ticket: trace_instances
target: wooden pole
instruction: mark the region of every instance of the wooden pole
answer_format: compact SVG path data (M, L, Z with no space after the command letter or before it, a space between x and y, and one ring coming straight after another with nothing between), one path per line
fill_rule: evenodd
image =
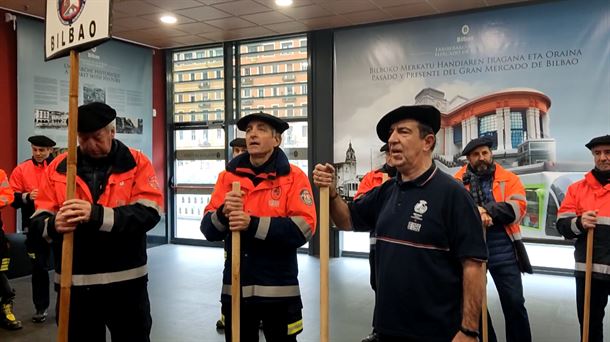
M594 229L588 229L587 232L586 255L585 280L584 307L582 333L582 342L589 342L589 333L590 311L591 288L592 274L593 243L594 239Z
M232 241L232 264L231 268L232 272L231 289L231 334L233 342L240 342L240 292L241 288L240 273L241 245L241 236L239 231L234 231L231 233ZM232 182L232 191L235 192L240 193L240 182Z
M484 342L488 342L489 335L488 332L488 325L487 304L487 272L487 268L484 264L485 273L484 278L485 276L485 289L483 293L482 308L482 323L481 321L482 326L481 331L482 341Z
M79 73L79 55L77 51L71 49L70 54L70 72L69 95L68 146L67 171L67 176L66 199L73 199L75 194L76 182L77 159L76 146L77 137L78 105ZM58 342L68 342L69 315L72 273L73 249L73 232L63 234L60 286L59 321L57 336Z
M329 224L330 220L329 215L329 187L321 187L320 190L320 342L329 342Z

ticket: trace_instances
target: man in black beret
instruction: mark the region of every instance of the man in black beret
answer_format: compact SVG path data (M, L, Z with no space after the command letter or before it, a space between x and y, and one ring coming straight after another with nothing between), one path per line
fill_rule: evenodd
M162 209L163 199L154 170L148 158L140 151L131 149L115 138L115 127L113 122L117 112L107 104L95 102L80 106L78 110L78 140L75 199L66 200L67 153L61 154L50 164L42 180L30 229L52 242L56 258L55 279L57 285L61 274L61 248L64 233L74 232L73 271L68 335L70 341L91 341L104 340L107 327L115 341L148 341L152 323L147 287L147 270L146 233L159 222Z
M468 159L468 164L464 166L455 174L455 178L464 184L477 205L486 234L489 258L487 265L496 287L500 299L505 320L506 342L531 342L531 332L523 292L521 272L532 273L532 268L524 245L521 239L521 233L519 223L525 214L527 205L525 193L525 189L518 176L494 162L492 148L495 143L495 138L488 136L483 136L469 142L461 153ZM488 315L488 339L492 342L497 341L490 315Z
M245 138L234 138L229 144L229 145L232 149L232 158L234 158L243 153L247 151L246 141Z
M386 143L380 148L380 152L383 152L385 157L385 163L378 169L366 173L363 177L358 186L357 192L354 196L354 201L365 195L370 191L396 175L396 168L391 166L391 161L388 143ZM370 284L373 291L377 291L375 260L375 247L376 241L374 231L370 231L370 238L369 264L370 268ZM377 333L374 326L374 318L373 320L373 329L370 334L363 338L361 342L374 342L378 341Z
M583 179L570 185L558 212L557 229L567 239L576 239L574 256L576 262L575 271L577 312L582 331L584 308L586 249L587 235L595 232L593 243L593 264L591 284L589 315L589 341L596 342L601 342L605 340L603 336L603 321L605 309L610 291L610 252L610 191L610 134L594 138L585 145L592 153L595 166Z
M241 291L242 295L240 325L241 341L258 341L258 327L261 320L266 341L296 341L296 336L303 330L302 307L298 278L297 249L306 243L316 231L316 212L308 177L300 168L289 163L287 156L279 147L282 140L282 134L288 127L287 122L263 112L243 116L237 123L239 130L244 131L248 151L230 160L225 171L220 174L201 223L201 231L209 241L225 241L226 256L221 301L226 326L231 327L231 256L232 232L241 232ZM232 182L240 182L241 192L232 191ZM227 342L231 342L231 330L226 328L225 337Z
M374 231L376 236L376 258L377 286L374 325L380 341L477 341L485 278L484 266L487 255L480 218L473 200L461 185L437 168L431 158L436 141L435 135L440 128L440 113L434 106L417 106L402 106L385 115L377 124L377 136L389 145L390 161L397 170L397 175L348 205L337 193L335 185L335 170L331 164L317 164L313 172L314 183L321 187L328 186L330 193L330 214L336 226L343 230Z
M21 209L22 230L26 235L25 243L27 252L32 264L32 297L35 309L32 319L35 324L45 322L50 301L49 288L49 265L51 249L49 243L36 234L31 234L29 230L30 218L34 212L35 202L39 192L40 184L46 169L53 159L52 152L56 142L43 135L36 135L28 138L31 145L32 157L18 165L12 172L9 180L11 187L15 193L15 200L11 205L17 209Z

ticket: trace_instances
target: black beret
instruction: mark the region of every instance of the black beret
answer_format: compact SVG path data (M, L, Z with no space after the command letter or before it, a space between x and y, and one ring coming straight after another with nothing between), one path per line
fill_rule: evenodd
M268 124L274 128L278 133L282 133L289 128L288 123L281 119L272 115L266 113L262 112L251 114L244 116L237 121L237 126L240 131L245 131L248 125L251 121L256 120L264 122Z
M116 111L111 107L104 103L98 102L93 102L78 107L78 132L88 133L89 132L94 132L106 126L116 118Z
M470 141L463 150L461 155L463 156L467 156L475 149L481 146L487 146L491 149L492 148L494 144L494 140L492 137L488 136L484 136L477 138Z
M46 136L42 135L36 135L28 138L28 141L33 145L39 147L52 147L56 145L56 142Z
M384 142L388 142L390 127L396 122L407 119L413 119L432 128L433 132L436 134L440 129L440 122L441 122L439 110L432 106L428 105L415 105L411 106L402 106L395 109L383 116L378 123L376 129L378 137Z
M590 142L585 145L589 150L598 145L610 145L610 135L603 135L605 136L601 136L593 138Z
M240 147L244 148L247 147L245 138L235 138L229 143L230 147Z
M385 144L380 148L380 152L387 152L389 151L389 147L387 143Z

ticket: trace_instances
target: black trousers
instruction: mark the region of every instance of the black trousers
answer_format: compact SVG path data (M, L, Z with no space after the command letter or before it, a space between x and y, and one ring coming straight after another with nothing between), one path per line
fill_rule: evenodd
M32 296L34 305L37 310L44 310L48 308L50 303L49 286L50 288L49 273L50 265L49 265L51 249L50 244L40 237L33 237L28 234L26 238L26 247L32 266Z
M104 342L106 338L106 327L108 327L113 342L149 342L152 323L146 278L139 279L105 285L87 286L72 286L71 291L69 322L69 341L74 342ZM59 306L60 291L58 291L57 306L59 312Z
M376 269L375 262L376 250L373 246L369 251L369 255L370 277L370 283L372 290L376 293L377 287L376 280ZM372 324L373 328L373 331L375 331L375 310L376 300L374 301L373 316ZM375 297L376 299L376 294L375 295L374 299Z
M608 301L608 297L610 294L610 281L605 281L592 278L591 286L590 310L589 333L589 342L603 342L603 325L604 311ZM576 296L578 320L580 324L581 339L582 341L582 329L584 310L584 303L585 281L585 277L576 277Z
M15 293L8 281L8 279L5 273L6 272L0 272L0 304L8 303L9 302L15 297Z
M301 303L244 303L243 300L241 305L240 326L240 340L247 342L259 342L259 322L262 321L263 333L267 342L293 342L297 341L296 336L303 330L302 321ZM225 338L226 342L231 342L231 303L224 303L223 301L221 310L225 318Z
M492 277L499 296L505 321L506 337L506 342L531 342L532 340L528 314L525 305L525 300L523 294L523 290L521 274L516 260L514 263L488 268ZM496 342L497 339L490 315L488 310L487 314L488 322L488 340L491 342ZM482 328L481 319L479 322L480 331Z

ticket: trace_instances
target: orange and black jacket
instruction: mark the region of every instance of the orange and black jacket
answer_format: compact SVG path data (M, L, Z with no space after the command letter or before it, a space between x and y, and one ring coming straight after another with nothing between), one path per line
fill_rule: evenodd
M201 230L209 241L225 241L226 258L223 276L222 301L230 301L231 267L231 237L228 219L222 212L226 193L231 191L233 181L239 182L244 193L244 210L252 217L248 229L241 232L241 274L242 296L245 301L267 302L272 301L300 301L300 292L298 282L297 248L305 244L315 232L316 222L316 214L310 183L305 173L297 167L290 164L284 152L278 148L264 165L256 168L251 165L248 152L238 156L226 166L226 171L220 174L210 201L205 210L205 214L201 222Z
M21 214L22 226L23 230L27 232L28 226L29 228L30 218L34 212L34 200L31 199L30 194L32 190L40 188L40 182L48 165L52 162L53 158L54 157L50 156L39 164L33 157L19 164L13 171L10 176L9 181L11 187L15 193L15 199L12 205L14 208L22 210Z
M494 221L503 224L510 239L514 242L522 239L519 223L525 214L527 203L525 193L525 189L517 175L505 169L500 164L495 164L496 169L493 178L492 191L495 202L490 203L485 205L485 208ZM467 166L466 164L453 176L461 182L462 182ZM466 189L469 190L470 186L465 184Z
M111 152L106 158L92 160L78 151L75 198L86 200L92 204L90 221L79 225L74 232L73 269L72 284L78 286L101 285L142 278L147 275L146 233L158 223L162 209L163 198L152 165L146 156L139 151L127 147L118 140L114 140ZM62 234L57 233L54 222L55 216L66 198L67 168L67 153L56 158L49 166L42 180L38 196L35 202L36 210L29 228L53 243L55 255L60 260L61 252ZM61 260L56 261L56 284L61 272Z
M595 229L593 248L593 277L599 279L610 280L610 183L602 185L592 172L588 172L583 179L570 185L558 212L557 230L567 239L576 239L575 246L575 276L584 277L585 272L586 246L587 234L581 222L581 217L584 212L597 209L597 223Z
M5 207L9 205L13 202L14 196L13 191L10 186L6 173L0 168L0 209ZM0 216L0 272L4 272L8 270L9 265L10 261L8 240L5 237L3 229L3 224Z

